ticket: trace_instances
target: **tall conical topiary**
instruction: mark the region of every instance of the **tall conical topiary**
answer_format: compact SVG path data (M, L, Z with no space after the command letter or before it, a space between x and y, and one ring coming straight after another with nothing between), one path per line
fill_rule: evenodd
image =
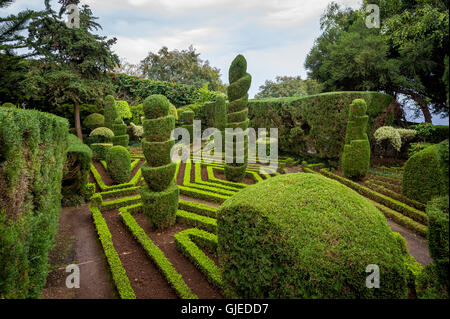
M366 102L362 99L355 99L350 106L346 131L344 151L342 157L342 165L345 177L356 180L361 179L366 176L370 166L370 145L366 130L368 120L368 116L366 115L367 107Z
M172 162L170 155L171 150L174 145L175 141L170 139L171 132L175 127L175 118L169 114L169 102L165 96L161 95L152 95L144 100L143 107L145 118L143 125L144 129L144 137L142 141L143 152L147 162L142 166L141 171L147 185L141 188L141 193L143 204L143 210L151 222L159 229L163 229L172 226L175 222L176 213L178 206L179 190L174 180L176 168L176 163Z
M227 119L227 128L240 128L244 131L246 131L249 125L248 112L248 93L251 83L251 75L245 71L247 71L247 62L243 55L238 55L233 61L229 70L229 80L230 84L227 92L229 101ZM236 141L233 141L232 148L225 145L225 151L233 152L233 163L225 163L225 175L228 180L238 182L242 180L245 176L245 171L247 167L248 159L248 137L244 132L244 143L235 143L238 139L236 135ZM243 147L244 149L244 157L240 158L236 157L236 150Z
M114 136L112 137L112 141L114 146L119 145L124 147L127 148L129 143L129 135L127 134L128 128L127 126L120 117L117 117L115 121L114 120L113 128Z
M113 126L114 122L118 116L117 112L114 97L111 95L109 95L105 97L104 102L104 126L112 130L113 130Z

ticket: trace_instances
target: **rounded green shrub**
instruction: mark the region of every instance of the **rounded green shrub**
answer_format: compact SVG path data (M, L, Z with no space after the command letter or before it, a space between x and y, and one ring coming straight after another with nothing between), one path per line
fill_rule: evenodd
M107 143L111 142L111 141L114 136L114 132L110 129L106 127L100 127L93 130L92 131L89 136L92 137L96 137L98 141L103 143Z
M152 95L145 99L143 103L143 108L144 114L146 119L152 119L167 116L169 111L170 105L170 103L167 98L163 95L156 94L158 95Z
M16 107L13 103L7 102L3 104L2 107L7 108L16 108Z
M113 129L113 124L115 120L118 116L116 108L116 106L114 98L111 94L105 97L104 102L104 126L110 129Z
M105 160L106 158L107 152L108 154L109 149L113 147L113 144L111 143L94 143L90 145L90 147L93 152L93 159L94 159L98 161Z
M131 171L131 159L130 155L128 151L125 147L117 145L110 148L106 156L107 168L108 173L111 178L116 184L120 184L125 183L129 180Z
M441 143L430 146L416 153L408 159L404 166L402 186L402 193L407 197L425 204L435 196L448 194L448 140Z
M98 113L95 113L91 114L85 118L83 123L84 127L88 128L89 130L93 130L100 127L104 127L104 122L105 120L103 115Z
M370 166L370 145L366 131L369 116L365 115L367 108L366 102L362 99L355 99L350 106L349 115L347 125L344 149L342 156L342 166L345 177L356 180L361 179L366 176Z
M340 183L317 174L296 173L277 176L245 188L224 202L218 212L218 257L223 270L224 291L227 297L249 298L405 298L407 294L407 271L404 248L392 232L384 217L367 199ZM380 289L370 289L366 287L367 267L371 264L379 265L380 273Z

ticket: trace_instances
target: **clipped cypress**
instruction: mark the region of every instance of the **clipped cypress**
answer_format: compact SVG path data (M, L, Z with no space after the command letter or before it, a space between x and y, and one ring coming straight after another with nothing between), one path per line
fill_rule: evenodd
M118 116L117 112L114 97L111 95L109 95L105 97L104 102L104 126L112 130L113 129L113 125L115 120Z
M190 135L190 141L192 144L193 140L193 124L195 113L190 109L186 109L181 115L181 119L183 124L184 125L180 126L188 130Z
M227 127L232 129L241 128L244 132L244 142L239 144L234 141L231 146L225 146L225 151L233 151L233 163L226 163L224 172L227 180L238 182L242 180L245 176L245 172L248 162L248 137L245 133L249 125L248 112L248 93L251 83L251 75L245 71L247 71L247 62L243 55L238 55L233 61L229 70L229 80L230 84L227 92L229 101L227 119ZM237 158L236 151L239 147L244 147L244 158ZM238 142L238 134L235 134L236 140Z
M119 145L124 147L128 147L129 141L129 136L127 133L128 129L127 125L123 122L122 118L119 117L118 116L114 122L113 127L114 136L112 137L112 141L114 146Z
M342 164L344 175L348 178L356 180L362 179L367 173L370 166L370 145L366 131L368 120L368 116L366 115L367 107L366 102L362 99L355 99L350 106L347 125L344 150L342 157Z
M146 159L146 163L141 168L142 174L147 185L140 188L143 202L143 212L158 229L164 229L172 226L175 222L176 212L178 208L179 189L174 180L176 164L171 161L170 152L174 144L174 140L170 140L170 133L175 127L175 120L173 116L169 114L170 103L164 95L152 95L145 99L143 105L143 110L145 115L144 126L144 137L142 143L144 155Z

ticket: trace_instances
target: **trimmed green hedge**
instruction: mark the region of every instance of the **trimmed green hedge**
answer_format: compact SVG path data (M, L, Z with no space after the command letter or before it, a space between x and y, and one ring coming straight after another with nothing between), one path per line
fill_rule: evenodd
M405 254L389 227L384 216L366 199L350 189L337 182L316 174L297 173L277 176L246 188L224 202L218 212L218 251L219 261L223 269L223 278L226 296L231 297L252 298L407 298L407 269L404 258ZM366 267L370 264L379 265L382 283L379 289L367 289L366 284Z
M171 132L175 126L175 118L171 115L154 119L148 119L144 120L143 124L144 134L145 139L150 142L162 142L170 139Z
M150 190L157 192L163 191L165 189L170 185L173 180L176 169L176 163L170 163L164 166L151 167L145 164L141 168L142 174Z
M103 127L104 125L105 119L103 115L98 113L93 113L86 117L83 122L84 127L88 128L89 130L93 130L99 127Z
M411 199L416 200L422 203L427 203L434 196L444 195L449 193L448 172L449 163L448 160L448 149L449 147L448 140L428 147L410 157L404 167L402 187L402 193L407 197Z
M131 163L131 159L130 155L128 151L125 147L121 146L114 146L110 148L106 156L107 167L107 171L109 175L116 184L120 184L125 183L129 180L131 171L130 172Z
M348 178L359 180L366 176L367 173L370 166L370 145L366 131L368 116L366 115L367 105L363 99L355 99L350 106L349 117L348 119L346 133L344 149L342 157L342 164L344 175Z
M90 145L90 147L93 152L93 159L98 160L98 161L105 160L107 155L109 151L113 146L113 144L111 143L94 143Z
M367 113L369 120L366 133L370 134L373 129L374 120L381 115L388 105L394 100L392 96L376 92L331 92L302 97L256 99L248 101L250 123L250 127L257 128L278 128L279 144L279 151L307 157L336 159L340 158L345 142L345 134L349 110L348 106L355 99L359 98L365 100L367 104Z
M113 124L114 122L118 116L117 112L114 97L111 95L109 95L104 98L104 126L112 130L113 128Z
M90 196L86 193L87 189L89 173L93 152L87 145L83 144L77 136L70 134L68 138L67 158L64 167L61 192L66 201L70 201L71 198L86 195L87 200Z
M151 191L148 187L142 187L140 191L143 203L143 212L158 229L165 229L173 225L176 220L176 214L178 207L179 190L176 184L173 181L167 188L162 191L158 192Z
M53 115L32 110L12 109L0 108L0 299L27 298L39 298L46 281L49 268L48 261L48 254L53 245L58 226L58 219L61 208L61 185L68 141L68 133L69 125L67 120Z

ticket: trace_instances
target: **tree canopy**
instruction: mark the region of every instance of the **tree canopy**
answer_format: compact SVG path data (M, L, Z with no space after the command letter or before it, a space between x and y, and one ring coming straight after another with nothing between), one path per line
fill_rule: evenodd
M431 123L431 112L448 114L448 107L445 84L443 78L445 68L444 60L449 42L448 31L448 3L444 1L434 1L422 0L413 1L382 0L369 2L379 4L381 16L381 28L368 28L365 23L366 17L365 8L369 1L365 1L361 9L355 10L340 7L337 3L331 3L321 18L321 34L306 58L305 64L309 77L323 83L325 91L342 90L378 90L396 95L401 94L414 101L423 114L426 121Z
M259 86L259 91L255 96L255 98L280 97L301 96L316 94L321 92L322 86L317 81L313 80L302 80L300 76L277 76L275 80L276 81L266 80L264 85Z
M190 85L197 88L201 88L207 81L211 90L224 92L225 86L220 79L220 70L210 66L208 60L204 61L200 58L200 54L191 46L186 50L174 50L170 51L167 47L162 47L157 53L149 52L146 58L141 61L140 68L144 76L151 79Z

